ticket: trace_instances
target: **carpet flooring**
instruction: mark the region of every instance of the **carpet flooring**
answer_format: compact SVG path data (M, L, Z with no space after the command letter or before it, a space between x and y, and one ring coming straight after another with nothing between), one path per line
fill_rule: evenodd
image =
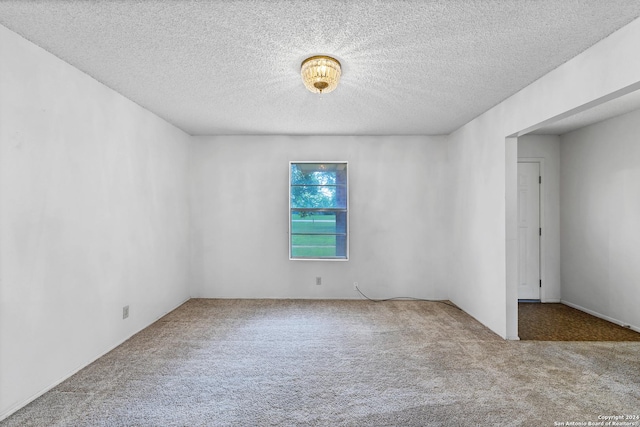
M213 300L194 298L0 423L1 427L28 426L371 426L549 426L602 421L601 416L640 415L640 342L558 342L504 341L464 312L444 304L414 301L394 301L378 303L367 301L245 300Z
M596 317L589 314L560 303L518 303L518 332L521 340L553 341L640 341L640 333Z

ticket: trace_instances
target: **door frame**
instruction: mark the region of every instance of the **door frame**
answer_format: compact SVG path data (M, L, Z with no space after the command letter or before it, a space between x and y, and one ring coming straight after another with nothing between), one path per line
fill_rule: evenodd
M542 232L539 238L539 259L540 279L542 282L539 295L541 303L547 302L546 297L545 275L546 267L546 242L545 223L546 225L545 182L544 158L540 157L517 157L517 163L538 163L540 176L542 178L539 189L539 225L542 230Z

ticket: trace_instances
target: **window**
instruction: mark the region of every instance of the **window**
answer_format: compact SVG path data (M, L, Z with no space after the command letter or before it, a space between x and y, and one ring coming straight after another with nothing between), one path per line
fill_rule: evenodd
M289 248L290 259L295 260L301 259L312 260L348 260L348 183L347 162L290 162L289 197L289 233L290 237Z

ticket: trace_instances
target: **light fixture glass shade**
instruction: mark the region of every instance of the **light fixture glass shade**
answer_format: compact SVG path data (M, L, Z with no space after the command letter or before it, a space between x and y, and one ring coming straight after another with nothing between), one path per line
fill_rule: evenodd
M339 61L331 57L325 56L313 56L303 61L301 65L301 73L303 81L308 90L314 93L328 93L332 91L337 87L341 74L341 66Z

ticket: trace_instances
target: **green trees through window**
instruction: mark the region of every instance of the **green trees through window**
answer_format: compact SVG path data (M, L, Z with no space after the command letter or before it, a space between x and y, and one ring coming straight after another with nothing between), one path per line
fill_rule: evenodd
M290 259L331 259L344 260L348 259L348 178L346 162L290 162Z

